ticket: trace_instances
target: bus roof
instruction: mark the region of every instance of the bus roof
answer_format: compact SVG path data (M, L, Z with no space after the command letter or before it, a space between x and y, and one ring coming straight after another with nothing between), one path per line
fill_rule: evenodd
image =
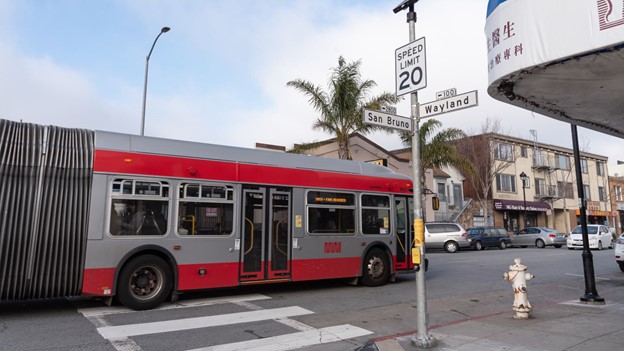
M410 177L397 173L386 167L359 161L343 160L313 156L270 151L230 146L135 135L103 131L95 131L95 145L96 149L133 152L186 157L253 164L259 164L272 166L356 174L379 177L402 179L411 181Z

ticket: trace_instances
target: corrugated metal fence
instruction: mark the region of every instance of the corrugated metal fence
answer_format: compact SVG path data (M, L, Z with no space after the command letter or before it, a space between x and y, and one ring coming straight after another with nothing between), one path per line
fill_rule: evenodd
M0 301L48 298L80 295L87 237L89 203L92 178L94 143L94 133L90 131L0 120Z

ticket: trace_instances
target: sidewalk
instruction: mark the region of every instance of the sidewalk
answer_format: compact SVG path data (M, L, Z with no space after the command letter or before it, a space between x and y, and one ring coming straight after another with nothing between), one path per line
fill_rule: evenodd
M511 301L508 311L477 314L467 313L464 318L435 323L445 318L440 314L429 317L435 322L429 325L429 333L435 340L436 345L428 350L445 351L485 351L494 350L517 351L557 350L576 351L611 351L624 349L624 284L620 281L611 284L605 288L598 287L598 294L605 299L606 305L590 305L580 303L580 297L573 300L562 300L543 303L539 305L533 304L533 309L528 320L517 320L512 318ZM412 344L411 338L415 335L414 331L398 335L376 338L360 350L365 351L399 351L422 350ZM548 293L548 287L544 286L542 292L537 286L537 294ZM457 312L456 308L449 311ZM512 298L510 293L507 299Z

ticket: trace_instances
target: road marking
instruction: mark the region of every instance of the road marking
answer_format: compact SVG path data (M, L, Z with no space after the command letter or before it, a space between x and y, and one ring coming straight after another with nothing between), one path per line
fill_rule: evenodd
M296 330L303 331L315 330L315 328L311 326L295 320L288 318L280 318L275 320L276 321L282 324L290 327Z
M237 303L241 303L251 301L270 299L269 296L258 294L251 294L247 295L243 295L230 297L214 298L199 299L184 301L168 304L164 304L149 311L160 310L164 310L182 308L207 306L216 304ZM138 312L137 311L124 307L96 307L92 308L84 308L78 309L78 312L82 314L87 318L114 314Z
M346 324L342 325L313 330L300 332L265 338L214 346L210 347L194 349L188 351L281 351L294 350L303 347L340 341L361 336L372 334L372 332L355 326Z
M584 275L578 274L569 273L565 273L565 275L580 277L584 277ZM603 280L607 281L612 280L609 278L599 277L595 277L596 280Z
M211 316L190 318L166 321L104 327L96 329L105 339L117 339L132 336L169 332L219 326L260 321L264 320L284 318L300 315L314 314L313 312L297 306L290 307L253 311L235 313Z
M290 327L299 331L304 331L316 329L313 327L298 321L288 318L279 318L274 320L275 321ZM235 302L234 304L248 309L249 310L261 310L264 308L249 302L246 301L242 302Z
M116 351L142 351L142 348L132 340L128 338L121 338L117 339L109 340Z

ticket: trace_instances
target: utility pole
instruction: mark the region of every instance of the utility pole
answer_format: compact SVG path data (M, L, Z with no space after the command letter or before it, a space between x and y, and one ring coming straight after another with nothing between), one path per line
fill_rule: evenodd
M425 281L425 269L419 266L425 266L424 225L422 201L422 181L420 151L419 123L420 119L419 112L418 97L417 90L410 93L411 99L411 117L413 121L414 128L412 136L412 155L414 218L414 239L415 247L411 250L416 251L412 255L420 258L417 265L415 261L415 267L417 318L417 332L412 338L412 345L422 348L433 348L437 341L428 334L428 322L427 301ZM420 0L405 0L393 10L396 13L407 9L407 21L409 25L409 39L411 44L416 41L415 32L416 13L414 10L414 4ZM425 76L425 72L421 70L419 79ZM411 81L414 83L418 83L412 74ZM414 69L418 70L419 66Z

